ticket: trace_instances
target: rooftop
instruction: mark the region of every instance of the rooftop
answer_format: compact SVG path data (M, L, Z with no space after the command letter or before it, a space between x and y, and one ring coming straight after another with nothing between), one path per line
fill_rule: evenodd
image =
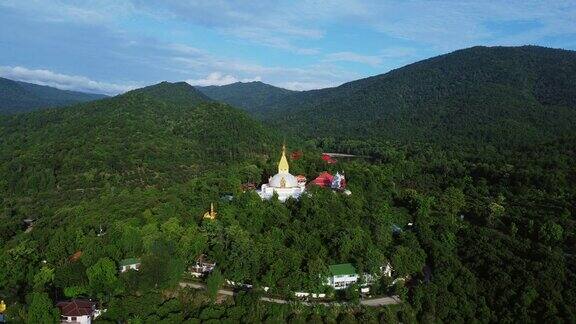
M333 276L342 275L352 275L356 274L356 270L354 266L353 265L349 263L344 263L346 264L342 264L330 265L329 268L330 272Z
M58 302L56 306L60 308L61 315L66 316L79 316L92 315L96 307L96 303L91 301L85 300L81 300L73 299L75 300Z

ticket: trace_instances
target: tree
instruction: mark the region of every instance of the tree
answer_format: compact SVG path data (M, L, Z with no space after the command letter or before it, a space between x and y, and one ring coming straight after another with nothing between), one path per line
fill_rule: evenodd
M69 298L76 298L87 293L88 291L87 287L83 286L72 286L64 288L64 295Z
M26 322L34 324L35 323L59 323L59 314L58 309L54 307L51 299L49 298L47 293L39 292L35 292L28 296L29 306L27 315Z
M564 231L562 226L552 221L548 221L542 225L538 233L539 238L546 244L553 245L563 240L563 233Z
M148 288L154 289L168 287L177 283L185 269L185 265L182 260L176 256L174 243L161 238L153 241L151 248L151 253L142 257L142 264L140 272L143 284Z
M39 292L44 290L46 284L52 283L55 277L54 273L54 269L51 268L47 266L43 266L40 270L34 277L34 289Z
M441 197L439 204L440 209L450 215L454 216L462 210L466 203L465 196L462 190L453 187L449 187L444 193Z
M420 272L424 265L426 256L425 252L419 248L409 248L402 246L398 246L392 255L391 259L392 267L397 275L402 276L408 275L413 273Z
M493 202L489 204L488 209L488 216L487 221L488 225L494 226L496 223L502 216L505 212L505 208L500 204L496 202Z
M224 278L219 269L216 269L208 276L207 281L207 288L208 294L211 300L215 302L217 295L218 291L222 285L224 281Z
M346 288L345 295L346 295L346 299L353 303L358 303L360 299L360 288L358 284L354 283Z
M123 289L116 275L117 270L114 262L108 258L100 258L97 263L87 269L86 272L88 278L90 290L102 300L105 296L107 298L112 294L120 293Z

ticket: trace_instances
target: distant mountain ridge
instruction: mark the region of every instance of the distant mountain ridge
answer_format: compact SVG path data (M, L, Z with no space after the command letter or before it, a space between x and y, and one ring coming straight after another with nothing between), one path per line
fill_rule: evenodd
M238 82L221 86L197 86L195 87L209 97L215 100L227 103L235 107L251 112L255 113L266 110L266 106L283 99L288 95L299 92L277 87L257 81L252 82Z
M283 131L308 138L327 137L388 140L406 142L418 141L439 143L462 142L496 145L517 145L575 135L576 113L576 52L535 46L509 47L484 47L478 46L431 58L402 67L383 74L346 83L338 87L299 92L288 92L283 95L264 102L259 102L247 108L252 114ZM245 97L251 98L251 94L246 92Z
M6 114L22 112L26 112L43 108L57 107L100 99L107 97L106 95L81 92L65 90L61 90L56 88L2 78L0 78L0 114Z

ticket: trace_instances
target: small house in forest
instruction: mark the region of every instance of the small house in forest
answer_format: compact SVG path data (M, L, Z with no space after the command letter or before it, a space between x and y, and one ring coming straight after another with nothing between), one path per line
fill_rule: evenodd
M92 323L92 320L98 317L102 312L96 308L96 303L92 301L86 300L74 299L70 301L66 301L58 302L56 306L60 309L61 319L61 323L89 324Z
M191 274L196 277L201 277L207 275L213 271L217 263L209 261L204 254L201 254L196 260L194 264L189 269Z
M328 277L327 284L337 290L344 289L358 281L359 277L354 266L349 263L343 264L329 265L330 276Z
M138 271L140 269L141 261L140 259L136 258L128 258L120 261L120 272L123 273L129 270L134 270Z

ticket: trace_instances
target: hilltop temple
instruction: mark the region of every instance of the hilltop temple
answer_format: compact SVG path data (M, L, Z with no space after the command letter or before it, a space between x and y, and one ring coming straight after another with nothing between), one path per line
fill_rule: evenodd
M301 180L300 181L293 175L289 173L289 165L286 157L285 146L282 147L282 155L278 165L278 173L270 178L268 183L262 185L260 190L257 191L258 195L263 199L269 199L273 197L274 193L278 194L278 199L283 202L292 197L296 199L305 191L306 182Z

